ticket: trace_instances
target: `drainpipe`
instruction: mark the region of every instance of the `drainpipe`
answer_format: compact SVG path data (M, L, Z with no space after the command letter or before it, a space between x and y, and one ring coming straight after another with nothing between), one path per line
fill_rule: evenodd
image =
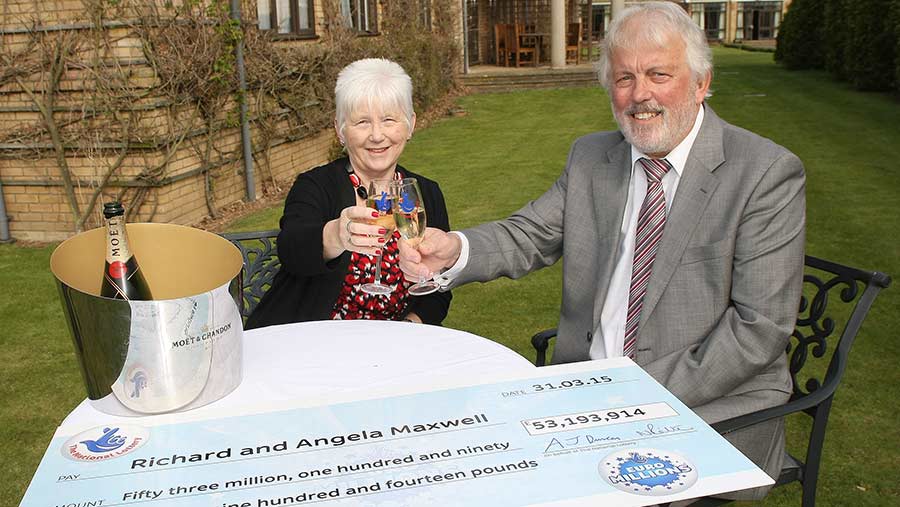
M461 0L462 4L462 25L463 35L462 39L463 49L463 74L465 75L469 73L469 69L468 38L468 26L467 28L468 14L467 9L468 0Z
M5 202L2 182L0 182L0 243L10 243L14 241L10 235L8 221L8 217L6 213Z
M242 152L246 184L247 200L255 201L255 187L251 141L248 114L246 75L243 54L243 37L237 41L235 49L236 63L239 81ZM236 20L240 28L241 24L240 0L231 0L230 5L232 19Z

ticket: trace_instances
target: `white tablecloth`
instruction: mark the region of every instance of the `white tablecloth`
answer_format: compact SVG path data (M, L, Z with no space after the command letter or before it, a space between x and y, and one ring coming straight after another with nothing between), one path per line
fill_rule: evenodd
M502 345L466 332L435 326L386 321L319 321L268 327L244 332L243 363L243 379L235 390L216 402L190 411L191 418L204 418L226 413L241 413L252 407L294 404L307 398L320 400L330 395L341 397L347 394L373 392L387 387L429 385L454 378L470 381L503 372L515 373L535 368L529 361ZM70 413L61 426L87 427L119 421L134 421L134 418L107 415L97 409L86 399Z

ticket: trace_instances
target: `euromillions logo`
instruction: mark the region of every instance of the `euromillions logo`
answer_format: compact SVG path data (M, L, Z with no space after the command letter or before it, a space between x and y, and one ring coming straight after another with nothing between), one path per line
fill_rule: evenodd
M72 460L92 462L112 459L130 453L144 444L148 440L149 434L145 428L131 425L97 427L80 433L68 439L61 449L63 456Z
M660 496L678 493L688 489L697 481L698 475L695 467L686 459L672 452L652 449L639 449L613 453L605 457L599 464L599 472L609 484L622 491L638 495L653 496Z
M380 198L376 198L375 201L378 211L384 213L390 210L391 204L388 198L387 192L382 191Z
M408 190L407 192L403 192L401 198L400 202L400 206L401 210L405 213L411 213L415 208L415 202L410 198Z

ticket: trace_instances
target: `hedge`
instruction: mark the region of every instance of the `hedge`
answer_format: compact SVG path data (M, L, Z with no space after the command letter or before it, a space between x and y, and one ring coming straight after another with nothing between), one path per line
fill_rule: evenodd
M791 5L789 13L785 17L779 28L775 56L775 60L780 62L790 69L823 68L825 63L823 37L823 30L824 12L819 2L815 0L795 0Z
M848 81L858 90L889 91L900 92L900 0L794 0L779 29L775 59L790 69L818 68L827 70L839 79Z

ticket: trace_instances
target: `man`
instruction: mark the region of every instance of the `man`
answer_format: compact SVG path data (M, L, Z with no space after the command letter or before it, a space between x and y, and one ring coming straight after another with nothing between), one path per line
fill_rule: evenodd
M709 423L787 402L791 388L785 351L796 316L802 281L805 213L804 172L800 160L781 146L720 120L704 101L711 83L711 54L704 35L679 6L663 1L630 6L610 26L599 76L610 97L620 131L595 133L575 140L564 173L546 193L506 219L450 234L430 228L418 250L402 245L402 268L410 275L447 271L437 278L447 287L504 276L515 278L563 258L563 296L553 362L568 362L628 355ZM774 478L782 465L784 440L782 421L772 421L728 435L729 440ZM768 489L741 492L739 498L760 498Z

